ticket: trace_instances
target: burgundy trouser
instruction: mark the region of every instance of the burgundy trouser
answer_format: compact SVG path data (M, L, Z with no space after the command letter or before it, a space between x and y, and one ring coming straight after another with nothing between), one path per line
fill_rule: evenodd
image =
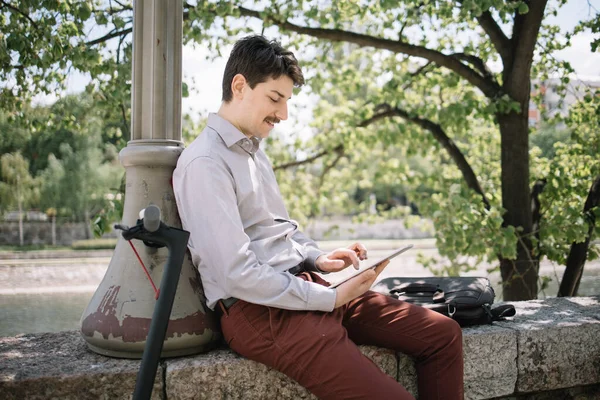
M392 349L415 358L418 376L419 399L463 399L463 387L462 330L456 322L438 313L370 291L351 302L330 312L308 311L292 311L252 304L241 300L235 303L221 318L223 334L231 349L247 358L264 364L286 374L321 399L414 399L398 382L382 371L358 349L357 345L374 345ZM301 273L300 278L327 285L325 281L315 274Z

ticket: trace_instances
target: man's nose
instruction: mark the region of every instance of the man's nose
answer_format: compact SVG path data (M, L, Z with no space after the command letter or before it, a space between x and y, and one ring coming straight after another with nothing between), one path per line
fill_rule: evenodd
M276 115L278 119L283 120L287 120L288 116L288 112L287 103L284 102L280 108L276 111Z

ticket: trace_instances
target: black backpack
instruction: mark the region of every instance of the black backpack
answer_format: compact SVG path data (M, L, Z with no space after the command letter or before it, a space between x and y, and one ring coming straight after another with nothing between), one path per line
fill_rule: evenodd
M490 324L494 321L503 320L507 317L516 315L514 306L507 304L492 307L495 295L488 279L481 277L428 277L424 278L400 277L390 277L382 280L375 285L372 290L415 304L425 307L443 314L456 320L462 327L483 324Z

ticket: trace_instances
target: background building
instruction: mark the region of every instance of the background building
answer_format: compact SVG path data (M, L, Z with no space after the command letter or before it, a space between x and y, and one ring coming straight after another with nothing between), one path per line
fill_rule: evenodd
M559 89L563 82L558 78L553 78L543 82L531 93L531 97L529 111L529 126L533 127L537 127L544 118L548 118L558 114L566 116L571 105L582 99L587 89L600 89L600 77L596 76L585 77L579 76L576 78L572 78L566 86L566 91L563 97ZM537 104L534 99L540 92L542 97L541 104ZM534 87L536 86L536 82L534 82Z

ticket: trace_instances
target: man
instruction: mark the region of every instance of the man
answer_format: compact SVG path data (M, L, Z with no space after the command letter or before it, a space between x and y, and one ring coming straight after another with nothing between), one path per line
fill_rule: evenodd
M222 104L217 114L210 114L205 131L181 154L173 178L176 200L184 229L190 232L189 248L202 279L208 306L219 314L224 337L231 348L242 355L285 373L322 399L413 399L398 382L385 374L358 350L357 344L367 344L390 348L415 357L419 372L419 399L461 399L463 389L462 330L454 321L439 314L368 290L387 263L360 275L333 289L316 272L335 272L352 265L357 268L360 259L366 258L367 250L359 243L326 254L298 230L298 224L289 218L270 164L260 145L276 124L288 116L287 104L294 87L304 84L303 75L293 54L261 36L251 36L236 42L224 71Z

